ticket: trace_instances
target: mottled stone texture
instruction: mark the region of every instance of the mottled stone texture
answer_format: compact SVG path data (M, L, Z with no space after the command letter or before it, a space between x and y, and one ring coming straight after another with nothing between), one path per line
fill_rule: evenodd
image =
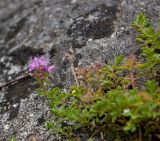
M28 59L36 55L40 55L44 54L50 56L53 64L57 66L57 71L54 75L53 86L57 85L66 88L68 88L74 81L71 71L69 62L65 59L65 55L72 47L76 58L74 63L75 67L80 66L85 66L97 62L101 62L103 63L114 58L114 56L122 54L126 55L137 50L138 48L135 42L135 34L130 25L132 21L139 12L142 11L150 18L156 29L157 27L157 21L160 14L160 0L0 0L0 86L11 81L16 79L26 73ZM52 134L44 128L44 121L50 117L47 98L43 97L39 97L33 91L35 87L33 78L25 77L24 78L0 90L0 140L5 140L14 135L18 141L24 141L28 138L35 136L41 140L46 141L61 140L61 139Z

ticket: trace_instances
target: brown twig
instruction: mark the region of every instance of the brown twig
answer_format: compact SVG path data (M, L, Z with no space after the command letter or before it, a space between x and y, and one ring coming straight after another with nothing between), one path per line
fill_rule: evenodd
M30 74L26 74L18 78L16 78L16 79L5 83L4 85L0 86L0 90L4 88L5 87L9 86L20 81L25 79L26 78L30 78L31 77Z
M77 79L74 67L74 61L75 57L74 54L73 49L70 49L68 53L66 54L65 55L65 56L68 60L70 62L71 68L72 73L76 82L76 85L79 86L78 79Z

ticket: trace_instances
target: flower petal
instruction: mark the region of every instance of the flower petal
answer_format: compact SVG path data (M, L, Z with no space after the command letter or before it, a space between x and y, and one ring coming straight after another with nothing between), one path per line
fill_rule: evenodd
M55 67L54 66L50 66L48 69L48 72L52 72L55 71Z

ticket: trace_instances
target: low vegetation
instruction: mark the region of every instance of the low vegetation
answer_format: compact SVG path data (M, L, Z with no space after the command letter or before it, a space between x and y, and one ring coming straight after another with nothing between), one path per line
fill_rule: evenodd
M133 22L132 26L138 31L136 39L138 41L140 48L140 53L138 55L132 54L125 58L122 56L117 57L115 60L105 65L100 64L96 64L83 68L79 68L75 73L78 81L78 85L72 86L68 92L65 92L61 89L57 87L47 91L45 85L41 83L48 75L48 70L45 71L45 77L41 77L37 82L42 85L41 88L41 94L47 93L50 103L50 108L53 118L51 121L47 121L46 126L55 133L62 135L69 140L78 140L78 134L87 133L88 139L93 140L90 138L98 137L102 140L105 140L108 136L112 135L113 140L118 141L126 140L130 141L137 140L141 141L144 140L151 141L160 139L160 31L156 31L142 12Z

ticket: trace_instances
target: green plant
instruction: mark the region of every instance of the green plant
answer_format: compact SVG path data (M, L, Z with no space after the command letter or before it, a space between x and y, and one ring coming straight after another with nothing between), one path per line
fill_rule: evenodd
M65 93L58 88L53 89L49 92L49 96L52 100L50 104L52 114L56 117L55 118L56 124L50 127L60 133L71 136L74 136L74 132L78 129L85 130L92 136L96 135L101 132L105 135L109 132L106 130L110 130L114 132L121 131L123 126L124 131L129 131L134 132L137 128L141 128L142 125L145 129L147 125L145 120L153 119L153 120L160 116L159 110L160 104L159 89L155 81L148 81L147 86L145 91L140 91L135 88L130 90L124 88L124 85L129 83L127 82L122 83L119 81L122 86L116 83L110 85L114 85L113 89L108 89L107 90L105 86L103 93L102 90L103 86L99 92L99 90L93 93L93 96L85 92L91 92L91 90L88 86L88 89L82 89L85 87L73 87L70 93ZM89 101L87 96L85 95L89 95ZM113 82L113 75L111 80ZM102 83L102 85L107 86Z
M54 116L52 121L46 123L46 126L53 131L74 140L78 133L87 132L89 137L93 137L99 135L104 138L108 136L111 132L115 134L115 140L124 139L124 138L130 140L136 139L140 140L144 139L151 140L154 136L154 132L160 131L160 85L160 79L157 77L160 64L160 32L155 30L143 13L140 13L133 23L133 27L139 32L136 39L141 43L141 49L144 59L143 61L137 60L134 54L130 55L126 60L121 56L117 57L115 61L103 66L99 64L92 65L85 68L79 68L76 73L77 80L79 84L78 86L72 86L68 92L65 92L59 88L55 88L47 92L50 100L50 106L51 112ZM145 81L141 83L138 82L142 77ZM142 74L147 73L147 76ZM137 86L141 84L141 87Z
M16 141L16 138L12 137L7 140L9 141Z
M160 31L155 31L154 27L152 26L146 17L143 13L140 13L137 17L135 21L134 21L132 25L139 33L137 36L136 40L140 42L141 44L143 55L148 60L144 64L145 67L150 68L154 67L160 64Z

